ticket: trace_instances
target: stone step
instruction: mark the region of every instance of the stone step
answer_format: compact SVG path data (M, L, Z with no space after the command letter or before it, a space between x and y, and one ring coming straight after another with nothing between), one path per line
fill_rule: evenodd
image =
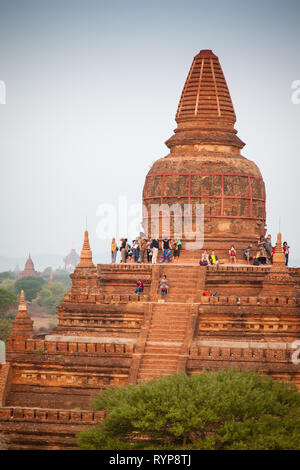
M162 353L167 354L179 354L181 350L181 347L169 347L154 345L146 345L145 350L145 354L149 354L150 353L154 355L161 355Z
M180 342L182 343L184 339L184 335L172 336L167 336L164 334L158 334L154 335L149 335L148 340L148 341L153 342Z
M160 329L167 330L171 328L172 329L176 328L176 331L185 331L187 326L187 322L184 322L170 321L168 322L163 322L151 323L150 330L150 331L154 329L155 330Z
M185 332L187 327L186 323L183 324L175 322L171 322L165 323L167 322L161 322L163 323L152 324L150 328L150 331L155 330L159 330L170 331L168 330L179 332Z
M177 370L177 366L173 366L166 368L165 366L159 367L153 367L153 365L149 367L145 367L145 369L142 368L139 374L139 377L142 377L144 375L149 375L147 376L153 375L151 376L167 375L171 373L173 373Z
M166 331L161 330L159 331L153 331L149 333L148 337L148 341L169 341L169 342L173 340L173 342L181 340L182 341L183 340L185 336L185 332L174 332L174 334L170 334Z
M177 370L160 371L152 370L148 370L144 372L140 372L139 377L139 379L146 379L150 380L153 378L163 376L161 377L167 376L173 374Z
M153 362L159 361L157 362L166 362L170 361L173 362L178 360L178 354L158 354L160 355L149 353L145 353L147 354L144 354L142 362L146 361L150 361L150 359Z
M167 303L163 303L155 304L153 310L153 317L154 319L154 315L158 315L159 317L160 318L164 316L168 317L172 317L172 316L181 318L190 316L189 315L189 306L187 305L183 305L180 309L176 307L179 304L173 304L173 305L166 302Z
M176 369L177 365L177 360L173 361L160 361L152 359L152 360L144 360L141 366L141 370L143 373L146 369L165 370Z

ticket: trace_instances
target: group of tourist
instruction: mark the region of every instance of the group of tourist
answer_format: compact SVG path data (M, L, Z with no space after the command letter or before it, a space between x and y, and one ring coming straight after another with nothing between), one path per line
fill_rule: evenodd
M127 238L121 238L119 248L114 237L112 240L111 247L111 262L116 264L117 252L120 251L121 257L120 263L132 262L137 263L149 263L156 264L160 247L162 251L162 256L161 263L170 262L178 262L180 255L182 244L180 239L172 240L165 237L160 243L158 239L154 239L150 240L143 237L139 236L129 244ZM253 248L251 244L242 252L242 259L248 263L256 266L261 265L272 264L276 247L272 246L271 235L266 236L268 237L261 236L258 241L257 246ZM210 253L205 249L201 256L199 263L201 266L216 265L220 262L214 249ZM237 263L237 250L233 244L228 251L229 258L229 262L233 264ZM285 257L285 265L288 266L290 247L285 240L283 244L283 250Z
M206 251L208 250L204 250L201 259L199 263L201 266L214 265L218 264L219 262L218 257L213 249L210 254Z
M150 240L140 236L133 240L130 245L127 238L121 238L119 248L114 237L112 240L111 245L111 263L116 263L118 250L120 251L121 257L120 263L134 262L135 263L149 263L156 264L157 262L158 253L160 246L159 240L154 238L155 239ZM178 261L179 259L181 248L181 240L177 239L173 241L170 239L166 238L161 241L162 257L161 263L174 261Z
M247 264L260 265L273 264L273 256L276 250L276 246L272 246L271 235L266 236L268 237L261 236L258 242L255 250L251 244L246 248L245 248L242 254L243 260L247 262ZM210 254L205 249L199 262L200 266L214 265L219 263L218 257L213 249ZM237 263L237 251L234 245L232 245L228 252L229 258L229 262L233 264ZM288 266L289 255L290 247L286 241L283 244L283 250L285 257L285 265Z
M273 256L277 247L272 245L271 237L270 233L267 237L261 236L257 244L256 250L253 250L252 245L249 245L247 249L244 250L243 254L243 258L249 265L252 261L254 263L252 264L257 266L261 264L264 265L273 263ZM290 248L286 241L283 244L283 250L285 257L285 265L288 266L289 256L289 252Z

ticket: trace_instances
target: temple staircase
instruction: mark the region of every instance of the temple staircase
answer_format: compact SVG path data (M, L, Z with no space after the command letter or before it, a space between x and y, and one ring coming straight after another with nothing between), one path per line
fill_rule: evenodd
M144 353L141 362L137 378L138 382L151 379L157 377L169 375L185 369L180 360L184 351L184 346L187 334L190 334L191 315L192 311L190 305L182 303L153 303L152 317L146 341Z

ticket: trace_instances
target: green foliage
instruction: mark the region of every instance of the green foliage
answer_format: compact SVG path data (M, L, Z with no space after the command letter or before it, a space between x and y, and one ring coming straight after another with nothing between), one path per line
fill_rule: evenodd
M66 292L64 285L58 282L54 282L51 286L47 284L43 286L34 302L45 309L49 314L55 314L57 305L61 303Z
M42 287L45 283L45 280L40 277L25 277L18 279L15 283L15 287L18 294L20 294L21 290L23 289L25 293L25 296L26 300L31 301L35 298Z
M15 281L10 279L5 279L1 282L0 287L1 288L5 289L13 294L16 294L15 283Z
M55 272L53 277L54 281L55 282L60 283L64 286L65 290L65 293L71 288L72 284L72 282L70 276L67 274L63 274L56 272Z
M93 407L97 410L107 410L107 416L102 423L79 435L79 445L82 450L119 449L206 449L235 450L258 449L300 449L300 395L293 386L253 372L231 369L218 372L207 371L189 376L182 373L151 381L129 386L103 390L95 399Z
M12 324L11 320L1 317L0 320L0 340L6 342L8 338L12 328Z
M49 280L50 274L52 270L52 268L50 267L46 267L48 268L45 268L43 272L42 271L41 276L45 279Z
M0 275L0 282L2 282L4 280L8 279L13 280L15 278L15 274L14 273L10 271L5 271L7 272L1 272Z
M0 312L2 313L6 313L10 306L11 308L17 301L17 296L6 289L0 288Z

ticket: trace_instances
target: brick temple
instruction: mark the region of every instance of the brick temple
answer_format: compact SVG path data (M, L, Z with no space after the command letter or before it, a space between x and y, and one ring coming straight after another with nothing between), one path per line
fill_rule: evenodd
M5 432L11 449L76 449L75 435L87 425L93 425L103 418L104 412L93 412L89 407L93 396L104 388L136 383L177 372L198 373L205 369L246 368L300 385L299 365L295 361L295 341L300 339L300 269L285 267L281 236L279 232L272 265L256 266L245 264L229 265L226 260L229 244L235 244L240 259L242 250L251 242L256 247L258 238L266 233L265 192L263 180L256 165L240 155L243 144L233 127L236 119L228 88L218 58L210 51L204 50L195 57L181 97L176 117L178 127L167 143L171 153L154 164L146 178L143 197L146 206L155 201L166 204L204 203L205 248L216 250L223 262L215 266L199 266L200 250L187 250L186 244L192 239L192 232L182 236L183 247L179 263L163 264L94 264L88 234L86 230L79 262L71 275L72 287L58 307L59 324L50 334L35 336L23 292L6 351L6 363L0 366L0 432ZM163 274L167 274L170 289L164 302L159 293L159 281ZM148 210L143 224L161 229L163 215L156 220ZM144 281L144 294L135 295L134 291L137 276ZM218 296L203 296L203 291L218 292ZM193 227L195 216L192 210L190 215Z
M35 271L33 261L32 261L30 253L29 254L28 258L25 264L24 270L17 274L16 279L22 278L25 277L37 277L39 276L38 272Z

